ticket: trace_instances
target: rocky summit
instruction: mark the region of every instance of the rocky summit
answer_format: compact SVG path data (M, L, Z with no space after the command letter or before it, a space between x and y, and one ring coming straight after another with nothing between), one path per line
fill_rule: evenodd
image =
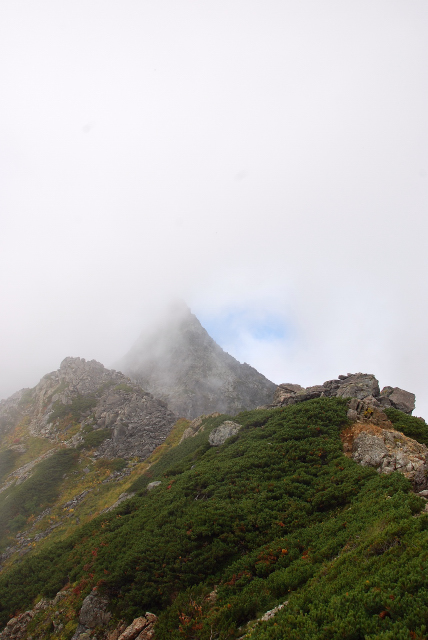
M209 335L197 319L186 306L179 306L151 333L143 335L120 362L115 365L133 380L156 397L165 401L173 412L179 416L191 419L203 414L218 412L234 415L242 409L252 409L271 402L276 385L246 363L242 364L221 348Z
M94 456L108 458L145 458L165 439L177 419L162 401L157 399L119 372L105 368L101 363L80 358L67 357L62 362L59 369L44 376L34 389L25 389L0 402L0 432L7 433L23 423L29 436L47 439L53 444L71 447L82 445L87 441L94 445ZM15 452L19 454L25 445L20 443L15 445Z

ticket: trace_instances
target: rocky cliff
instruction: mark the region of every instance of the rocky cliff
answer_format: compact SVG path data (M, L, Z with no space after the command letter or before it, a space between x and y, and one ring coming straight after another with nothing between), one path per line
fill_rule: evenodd
M34 389L25 389L0 402L0 435L5 435L24 422L29 436L44 438L53 443L70 447L88 444L93 446L95 456L109 458L144 458L165 439L177 418L164 404L119 372L107 369L100 362L68 357L63 360L58 370L44 376ZM18 453L26 445L19 443L13 446Z
M123 359L115 366L156 397L165 400L173 412L180 416L193 419L202 414L210 414L216 411L233 415L243 409L252 409L272 401L276 385L270 381L248 364L242 364L226 352L214 341L186 306L173 311L151 334L142 336Z

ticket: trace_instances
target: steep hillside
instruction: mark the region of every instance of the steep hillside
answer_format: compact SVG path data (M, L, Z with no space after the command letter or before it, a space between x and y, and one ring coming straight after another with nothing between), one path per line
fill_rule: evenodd
M59 370L46 375L34 389L25 389L0 403L0 566L28 553L43 540L56 538L113 504L141 471L141 463L170 433L176 418L163 402L157 400L119 372L109 370L99 363L78 358L66 358L61 364Z
M233 418L225 415L206 417L192 425L178 446L166 446L128 490L137 494L115 509L92 520L67 537L32 554L0 575L0 614L3 625L12 614L30 610L12 619L1 637L74 639L181 638L206 640L235 638L308 640L425 638L428 624L428 517L425 498L414 493L411 482L401 473L372 468L344 455L342 439L353 425L348 417L349 399L323 397L289 406L243 412ZM382 418L382 430L389 433L399 426L425 441L428 429L424 421L406 414L400 423L397 410L387 409L395 425ZM369 433L377 414L359 414L358 435L365 425Z
M164 400L175 414L191 419L203 414L209 414L215 412L234 414L244 409L251 409L272 402L276 385L247 364L242 364L226 352L211 338L195 316L184 306L178 306L170 314L152 333L143 335L126 356L115 366L156 397Z

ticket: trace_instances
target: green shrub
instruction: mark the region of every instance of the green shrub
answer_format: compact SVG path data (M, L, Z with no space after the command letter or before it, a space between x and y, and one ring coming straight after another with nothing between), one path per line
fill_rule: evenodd
M409 437L415 439L419 442L428 446L428 426L423 418L413 416L403 413L403 412L393 408L389 408L384 411L397 430L402 432Z
M123 391L131 393L135 392L134 391L133 387L125 383L122 383L115 385L114 389L116 390Z
M71 414L71 415L76 421L80 420L82 414L91 409L96 405L97 399L95 395L77 395L71 402L71 404L65 405L57 401L54 404L53 410L49 417L49 421L53 422L58 419L62 419Z
M0 577L0 621L4 624L14 611L27 609L38 595L52 596L68 581L86 585L81 598L95 585L109 596L111 609L116 618L130 621L148 610L160 615L155 634L158 639L227 640L244 635L240 627L283 601L289 602L272 620L253 627L252 638L259 640L283 639L338 640L425 638L428 621L428 516L420 513L426 502L410 492L410 483L402 474L379 475L374 469L363 467L344 456L339 432L347 423L345 401L337 398L321 398L285 408L241 413L233 419L244 425L237 437L216 448L207 446L208 431L217 424L216 419L207 420L205 430L171 450L147 471L144 482L163 479L157 491L139 494L112 512L102 514L62 541L28 557Z
M126 467L129 462L123 458L109 459L102 458L97 461L95 465L97 469L107 469L111 471L120 471Z
M95 448L99 446L107 439L111 437L111 429L106 428L104 429L99 429L95 430L91 427L86 427L86 431L83 436L83 448Z
M31 515L37 515L53 502L59 494L59 489L64 475L76 464L77 456L76 451L72 449L64 449L55 453L38 464L29 478L20 484L11 487L0 494L0 543L8 531L15 531L24 525L27 518Z
M0 482L11 472L15 465L16 460L19 456L19 453L10 449L8 449L0 452Z

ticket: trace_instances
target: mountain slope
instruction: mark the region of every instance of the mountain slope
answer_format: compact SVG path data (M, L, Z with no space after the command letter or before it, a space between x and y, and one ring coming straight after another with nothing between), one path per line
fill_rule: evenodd
M156 397L165 401L174 413L180 416L193 419L200 415L216 412L234 414L243 409L251 409L271 402L277 386L247 364L242 364L222 349L208 334L188 308L179 306L172 311L166 319L150 334L142 336L116 367Z
M163 402L157 400L119 372L107 369L100 363L77 358L65 358L58 370L48 374L32 389L25 389L0 402L0 564L10 565L16 558L33 550L40 542L54 538L88 520L95 514L112 505L141 471L141 463L170 433L176 418Z
M11 613L31 607L40 596L51 598L62 588L55 600L33 610L24 637L71 639L91 633L104 640L138 616L149 610L159 616L154 635L157 640L186 638L203 640L248 637L258 640L285 638L299 640L424 638L428 617L428 515L423 511L427 501L411 492L411 484L401 473L379 474L373 468L361 466L344 455L340 435L347 425L348 402L342 398L318 398L283 408L243 412L233 419L242 428L220 446L210 446L210 435L228 416L206 417L196 435L167 450L130 489L138 494L113 511L93 520L68 537L27 558L0 577L0 615L4 624ZM78 612L85 596L91 593L110 613L98 627L87 629L83 623L76 636ZM413 421L426 439L428 427L418 419L406 415L405 425L412 430ZM284 605L277 613L256 622L265 612Z

